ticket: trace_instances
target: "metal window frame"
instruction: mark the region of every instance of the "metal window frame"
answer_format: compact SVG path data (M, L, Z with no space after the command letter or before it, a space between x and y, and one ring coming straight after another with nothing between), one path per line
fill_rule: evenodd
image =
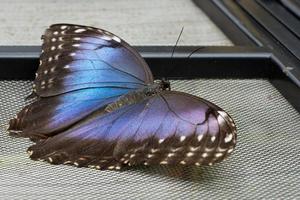
M240 46L248 46L265 47L272 55L274 61L275 59L282 72L284 73L300 88L300 55L297 54L300 50L297 44L300 40L293 40L289 37L282 37L288 35L294 37L287 28L280 24L278 20L274 18L270 12L263 8L263 5L266 6L266 1L260 0L255 0L251 1L245 0L213 0L209 1L197 0L193 0L195 4L205 12L220 28L235 45ZM279 13L281 16L287 13ZM284 27L278 27L279 24Z
M235 78L246 79L257 78L268 79L272 84L289 102L300 114L300 61L286 48L281 44L250 15L241 7L241 3L245 3L244 0L193 0L196 5L200 8L215 22L234 44L236 46L203 46L189 58L190 53L200 47L190 46L178 46L173 57L171 59L172 46L137 46L135 47L146 60L150 67L153 73L155 78L184 79L207 78ZM33 80L35 72L38 66L40 50L41 46L0 46L0 80L13 80L11 79Z

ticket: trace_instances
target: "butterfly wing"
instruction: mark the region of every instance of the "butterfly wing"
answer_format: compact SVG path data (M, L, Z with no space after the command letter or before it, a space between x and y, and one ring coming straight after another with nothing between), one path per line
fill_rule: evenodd
M97 110L101 109L105 105L115 100L122 95L139 88L144 87L148 84L153 82L153 77L148 66L138 53L129 45L117 36L104 30L85 26L65 24L55 24L48 28L42 38L44 42L42 46L42 52L40 56L40 65L37 72L33 87L33 92L39 99L23 109L15 118L10 121L9 131L11 135L26 137L33 139L46 138L63 130Z
M57 24L50 26L42 37L44 42L42 46L42 53L40 57L40 65L37 72L37 76L34 82L35 91L38 95L43 97L56 95L75 90L94 87L115 87L138 88L153 82L153 77L148 66L138 53L128 44L117 36L107 31L93 27L65 24Z
M124 106L111 112L91 115L85 120L77 124L70 129L44 141L40 142L28 149L32 159L41 159L55 164L70 163L79 166L88 166L103 169L120 168L125 165L134 165L143 164L148 165L167 164L174 165L178 164L195 165L209 165L222 160L228 156L232 151L236 142L236 129L233 121L227 113L213 104L203 99L185 93L164 91L159 94L145 99L143 101Z

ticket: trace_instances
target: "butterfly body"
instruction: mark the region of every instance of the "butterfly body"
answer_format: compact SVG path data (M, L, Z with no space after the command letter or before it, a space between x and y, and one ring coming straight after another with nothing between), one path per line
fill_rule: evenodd
M110 112L114 111L124 106L137 103L142 101L146 99L146 98L150 98L153 96L158 94L162 91L166 89L163 81L159 83L157 83L151 84L139 89L133 91L128 93L128 94L123 95L115 101L111 103L106 106L105 111Z
M38 99L21 110L16 117L10 121L9 131L10 135L29 138L37 143L27 150L33 160L44 160L54 164L72 164L76 166L103 169L119 169L125 166L138 165L157 165L161 164L180 165L211 165L224 159L233 151L236 143L236 127L231 117L223 110L217 106L201 98L185 93L170 90L170 83L166 81L154 82L150 69L145 62L133 48L117 36L104 30L91 27L65 24L57 24L50 27L42 37L44 41L42 54L40 58L41 62L34 84L33 92Z

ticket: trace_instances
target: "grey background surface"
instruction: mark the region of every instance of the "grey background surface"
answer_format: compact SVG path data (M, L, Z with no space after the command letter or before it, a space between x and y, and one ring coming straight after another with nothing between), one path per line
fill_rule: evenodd
M78 0L65 0L61 1L57 0L1 0L0 13L0 45L40 45L40 36L49 25L55 23L74 23L93 26L109 30L119 36L132 45L174 45L182 26L185 28L179 44L184 45L231 45L231 43L223 34L208 18L202 11L195 6L191 0L112 0L90 0L86 1Z
M230 113L236 122L238 130L238 141L236 149L230 159L211 167L168 167L164 166L158 167L139 167L122 172L114 171L101 171L84 168L78 168L70 166L57 166L42 162L30 160L24 150L32 143L25 139L10 138L2 129L0 135L0 199L263 199L300 199L300 170L299 166L300 160L299 152L300 148L300 115L279 93L267 80L203 80L177 81L172 81L173 90L179 90L203 97L215 103ZM0 81L0 103L1 107L0 124L6 124L25 103L23 99L31 91L31 81Z
M236 121L238 129L238 144L236 150L228 160L212 167L139 167L122 172L110 171L102 171L66 166L55 166L40 162L31 161L25 152L28 146L33 144L25 139L17 139L8 137L4 128L9 120L25 105L24 99L31 91L31 81L0 81L0 199L145 199L296 199L300 199L300 170L299 166L300 160L300 116L267 80L202 80L172 81L172 88L200 96L212 101L230 113ZM0 45L40 45L40 36L48 25L59 22L78 23L104 28L117 34L130 43L136 45L174 45L181 28L186 27L178 45L232 45L220 30L189 0L118 0L114 1L102 0L94 0L84 1L78 0L52 1L40 0L1 0L0 13Z

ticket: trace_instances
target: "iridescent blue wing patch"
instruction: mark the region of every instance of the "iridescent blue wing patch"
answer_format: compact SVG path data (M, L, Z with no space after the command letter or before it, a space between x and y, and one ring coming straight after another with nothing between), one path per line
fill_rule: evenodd
M40 56L40 65L38 69L34 83L34 90L36 94L43 97L56 95L80 89L96 87L119 87L133 89L139 88L153 82L153 76L148 66L138 53L123 40L117 36L107 31L91 27L63 24L51 25L42 37L44 42L42 46L42 52Z

